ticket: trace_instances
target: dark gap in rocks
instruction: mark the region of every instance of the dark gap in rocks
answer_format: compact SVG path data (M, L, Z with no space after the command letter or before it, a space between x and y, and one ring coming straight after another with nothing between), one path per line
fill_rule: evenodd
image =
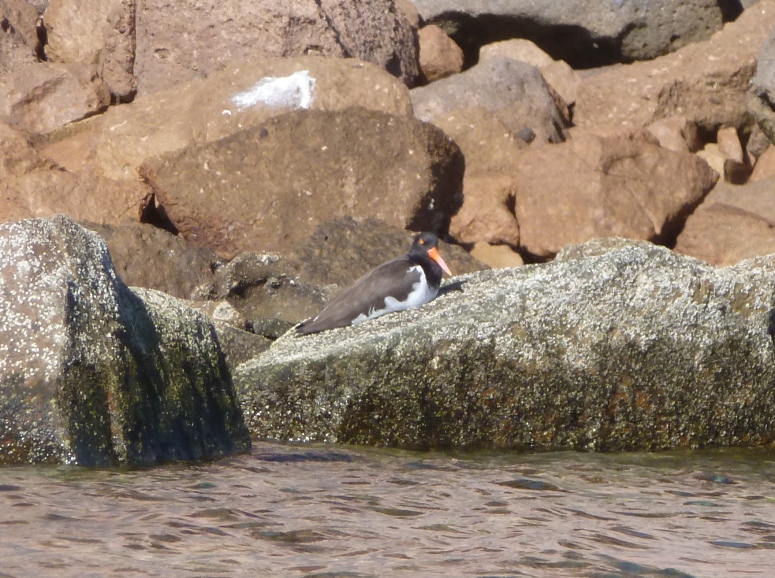
M45 27L44 21L42 16L39 16L36 23L36 32L38 41L35 47L35 52L36 58L40 61L47 61L47 57L45 53L45 47L47 44L47 31Z
M723 22L730 22L736 20L741 15L744 10L741 0L718 0L718 5L722 15Z
M155 194L151 194L140 213L140 222L152 225L158 228L163 229L175 235L179 235L179 231L169 217L166 212L163 205L157 203Z

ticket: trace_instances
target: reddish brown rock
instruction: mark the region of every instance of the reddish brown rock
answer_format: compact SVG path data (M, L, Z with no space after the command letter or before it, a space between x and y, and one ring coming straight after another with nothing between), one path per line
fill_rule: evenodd
M580 85L573 119L579 126L590 127L608 126L640 129L661 118L678 115L683 116L704 130L711 132L724 125L742 127L748 120L747 102L749 85L755 71L759 48L775 25L775 1L762 0L743 12L736 21L726 24L723 29L708 40L683 47L676 52L650 61L618 66L584 77Z
M550 258L566 245L598 237L623 237L668 243L681 227L685 219L718 179L718 175L703 161L691 154L668 151L642 135L599 136L577 131L570 140L562 144L532 148L521 155L516 172L516 213L520 228L520 245L526 251L540 258Z
M463 152L465 159L467 175L494 172L507 172L511 170L521 152L527 148L527 144L517 136L500 120L496 114L480 107L473 107L451 111L434 119L434 124L440 128L456 142Z
M717 139L719 151L724 156L724 176L726 181L735 184L741 184L747 181L753 169L751 162L743 148L736 128L732 127L725 127L720 129L717 134Z
M55 164L37 153L25 135L0 122L0 183L4 182L11 178L19 176L35 170L55 168Z
M431 82L459 73L462 69L464 61L463 53L459 46L439 27L435 25L428 25L419 30L419 64L426 81Z
M398 117L356 107L339 112L299 111L285 114L216 142L196 146L146 162L141 170L176 229L187 239L215 250L227 258L243 251L275 251L308 237L319 223L344 215L380 218L399 228L447 232L450 217L459 209L462 199L463 158L458 147L440 129L412 118Z
M51 0L45 14L45 18L48 42L46 50L48 59L53 62L78 63L96 66L100 76L118 100L130 100L137 88L137 81L133 74L135 54L135 26L136 0Z
M268 59L257 62L236 64L205 80L193 81L175 90L137 99L129 106L111 107L106 113L53 135L43 145L42 150L63 166L75 171L84 168L115 179L137 179L137 168L145 159L192 145L217 140L235 132L261 123L272 117L297 108L301 94L288 91L289 101L270 103L266 99L279 91L259 93L253 105L238 106L233 99L240 97L246 102L262 83L297 79L296 88L310 87L309 108L313 110L335 110L358 105L396 115L412 115L412 110L407 88L397 79L371 64L352 59L331 59L316 57L303 57L294 59Z
M459 243L506 243L516 248L519 243L519 229L514 212L514 186L511 174L520 154L528 147L506 127L495 114L482 108L470 108L450 112L437 118L434 123L453 139L460 147L465 157L466 171L463 186L463 206L450 225L450 232Z
M55 170L37 170L9 179L0 181L0 222L36 217L45 217L58 214L66 214L75 219L104 223L120 223L125 220L138 220L146 197L150 196L150 189L142 183L135 181L116 181L87 173L72 173L67 171Z
M48 63L43 62L20 67L0 77L0 120L30 133L46 133L102 111L106 109L110 102L110 92L89 66L81 65L72 65Z
M739 207L718 202L714 202L701 207L687 220L686 225L678 238L674 251L701 259L709 263L720 266L729 266L747 258L775 253L775 222L759 214Z
M720 153L727 159L735 161L740 163L744 162L744 152L738 134L737 129L733 127L725 127L718 130L717 135L717 141Z
M140 6L137 17L137 57L135 71L140 81L140 93L152 93L173 88L194 79L206 77L230 65L266 57L299 57L307 54L337 57L352 57L371 62L398 77L411 87L419 73L416 38L416 30L392 0L367 0L356 5L328 0L262 0L247 3L234 0L204 0L195 4L175 2L168 0L146 0Z

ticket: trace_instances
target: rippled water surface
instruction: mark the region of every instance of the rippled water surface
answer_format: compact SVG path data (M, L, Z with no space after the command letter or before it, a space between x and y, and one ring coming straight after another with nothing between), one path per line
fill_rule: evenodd
M666 576L670 577L775 576L775 450L604 455L571 453L458 455L405 453L335 447L257 444L252 454L208 464L176 465L138 471L40 467L0 468L0 576L317 576L321 577L402 576L517 576L562 577Z

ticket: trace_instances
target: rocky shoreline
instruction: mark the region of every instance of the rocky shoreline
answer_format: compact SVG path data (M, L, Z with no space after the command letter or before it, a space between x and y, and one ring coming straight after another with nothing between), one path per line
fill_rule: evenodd
M561 9L559 4L377 0L358 5L298 1L288 6L262 1L250 12L240 3L207 2L197 9L160 2L3 0L0 6L0 297L0 463L151 464L166 460L206 458L247 450L251 437L397 446L609 450L772 444L775 440L773 312L775 308L775 111L775 1L618 3L590 1ZM355 327L299 338L282 334L371 267L405 251L415 230L431 230L446 240L439 248L456 276L432 304Z

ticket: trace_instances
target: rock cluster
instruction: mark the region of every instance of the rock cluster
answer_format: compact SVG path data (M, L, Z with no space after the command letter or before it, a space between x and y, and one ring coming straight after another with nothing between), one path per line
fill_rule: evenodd
M172 3L158 0L0 0L0 218L3 240L6 364L0 368L2 461L141 462L242 451L248 445L240 404L254 435L425 446L468 445L598 448L643 448L765 442L773 438L772 423L753 414L766 405L770 337L764 320L773 306L768 254L775 253L775 0L615 2L587 0L572 3L409 0ZM278 338L295 323L315 314L332 294L370 268L404 251L415 230L434 230L445 242L440 249L456 274L473 274L426 311L407 313L374 324L365 335L349 329L301 340ZM165 409L142 426L132 422L134 404ZM34 259L41 259L44 284L24 286ZM460 317L445 330L432 324L435 308ZM708 427L713 399L730 411ZM401 427L375 425L376 414L404 420ZM742 384L746 392L734 404L726 388ZM538 265L502 273L482 271L526 263ZM678 307L704 309L689 319L677 314ZM196 407L177 405L180 393L198 400ZM625 241L568 247L611 236ZM680 376L697 391L679 393ZM231 373L238 376L239 401L232 392ZM176 331L194 336L195 344L179 340ZM699 336L694 323L714 328Z

